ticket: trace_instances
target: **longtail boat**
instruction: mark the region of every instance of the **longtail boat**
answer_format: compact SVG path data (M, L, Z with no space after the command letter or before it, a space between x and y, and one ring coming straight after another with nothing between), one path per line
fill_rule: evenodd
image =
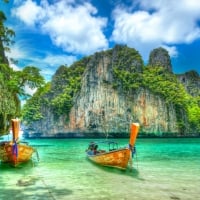
M11 141L4 141L0 142L0 161L2 162L11 164L13 166L17 166L18 164L26 162L30 160L32 156L32 155L35 151L37 153L35 149L33 147L29 146L27 142L20 142L19 139L20 123L18 119L12 119L12 135L13 137Z
M126 169L128 165L129 162L129 160L132 166L132 154L135 148L134 147L136 139L138 134L139 128L139 124L137 123L132 123L130 129L130 136L129 143L128 147L120 148L119 149L117 143L108 141L107 142L109 145L109 151L103 150L98 150L98 145L99 143L92 142L90 143L86 152L87 157L92 161L100 165L105 166L113 167L121 169ZM112 148L110 148L110 147L114 147Z

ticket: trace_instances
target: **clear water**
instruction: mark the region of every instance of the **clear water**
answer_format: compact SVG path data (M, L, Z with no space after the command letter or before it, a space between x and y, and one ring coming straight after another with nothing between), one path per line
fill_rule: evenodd
M4 164L0 164L0 200L87 200L167 200L200 200L200 138L183 138L179 139L137 139L137 155L133 160L135 169L123 171L116 169L98 166L86 159L85 151L91 139L53 139L29 140L29 144L37 148L40 157L40 161L36 163L36 155L32 161L15 168ZM117 140L122 147L127 145L128 141L126 138Z

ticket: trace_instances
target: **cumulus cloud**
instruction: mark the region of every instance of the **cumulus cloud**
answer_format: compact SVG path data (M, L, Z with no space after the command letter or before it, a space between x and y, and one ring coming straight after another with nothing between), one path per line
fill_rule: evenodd
M120 43L124 43L135 47L144 54L146 54L143 52L152 49L159 46L164 46L168 49L172 56L177 56L176 44L185 43L187 44L192 42L200 37L200 29L198 25L198 21L200 20L200 0L180 0L179 2L172 0L137 0L137 3L135 0L132 9L123 7L116 7L113 12L114 28L111 39L116 42ZM134 6L137 6L137 10L136 10Z
M178 57L178 52L175 46L171 46L161 45L161 47L165 48L168 52L171 57Z
M35 33L48 35L54 45L61 48L67 53L87 55L98 51L108 49L109 45L108 42L121 43L136 48L143 57L144 61L148 61L149 52L153 49L161 46L167 49L171 57L178 56L177 44L189 44L200 38L200 29L199 25L200 15L200 0L182 0L178 1L172 0L133 0L131 7L129 2L129 6L124 5L122 0L114 1L108 5L117 5L113 8L112 17L112 21L107 22L108 18L98 16L98 10L92 5L91 0L86 1L80 0L79 1L73 0L43 0L39 1L33 0L14 0L15 4L12 14L24 23L24 27L35 28ZM38 58L39 62L45 61L50 67L59 63L54 56L47 54L45 58ZM70 63L74 58L67 57L67 62L65 62L66 57L62 60L62 54L60 60L66 64ZM104 29L107 34L112 32L111 36L104 36ZM46 74L49 70L44 70ZM104 14L107 14L106 9Z
M46 0L41 1L41 5L37 5L33 0L26 0L15 8L12 13L27 25L32 26L37 26L37 28L45 34L48 34L55 45L62 48L64 51L82 54L84 55L92 53L96 51L108 48L108 42L104 34L103 35L103 30L106 26L107 22L107 18L98 17L96 16L97 12L96 8L89 3L77 4L75 5L73 1L66 1L64 0L56 1L50 5Z
M31 0L26 0L28 1L23 1L21 5L18 7L12 10L12 15L14 15L20 19L26 24L30 26L36 25L35 24L35 23L38 19L42 18L41 14L43 13L42 10L42 8L36 4L36 3ZM20 3L19 1L18 3Z

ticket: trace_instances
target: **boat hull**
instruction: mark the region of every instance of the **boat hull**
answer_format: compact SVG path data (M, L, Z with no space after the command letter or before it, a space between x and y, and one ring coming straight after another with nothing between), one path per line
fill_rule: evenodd
M122 148L124 149L120 149L107 152L101 153L99 153L95 155L91 155L87 154L88 158L92 161L98 164L103 166L107 166L122 169L126 169L130 158L130 154L131 152L129 148Z
M17 153L14 153L13 151L14 143L10 142L5 142L1 144L0 145L0 160L5 163L9 163L14 166L16 166L21 163L26 162L30 159L34 151L35 151L34 148L25 144L17 144Z

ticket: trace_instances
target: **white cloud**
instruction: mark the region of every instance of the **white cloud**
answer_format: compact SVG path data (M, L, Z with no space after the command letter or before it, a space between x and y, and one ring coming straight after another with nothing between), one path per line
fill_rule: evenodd
M74 56L60 55L55 55L47 54L47 55L41 58L41 57L36 56L32 56L25 62L30 66L35 66L41 69L41 75L45 77L47 81L51 80L52 75L54 74L56 70L59 66L64 65L70 66L71 64L77 60L78 59Z
M67 65L69 66L70 65L78 59L74 56L58 55L47 55L43 60L44 63L46 63L51 66Z
M16 71L20 71L20 68L16 65L12 63L10 63L10 67L14 69Z
M27 94L31 96L37 91L37 88L33 89L30 88L30 87L26 85L24 89L26 93ZM21 106L23 107L26 102L26 101L27 100L22 98L20 102L21 102Z
M95 7L88 3L79 4L75 5L72 1L66 1L64 0L56 1L52 4L48 4L48 1L43 0L39 6L33 0L26 0L19 6L13 10L13 15L17 17L27 25L31 26L36 25L44 34L48 34L55 45L62 48L64 51L82 54L85 55L92 53L95 51L102 50L108 48L108 42L104 34L103 35L103 30L106 26L107 22L106 18L96 17L97 11Z
M13 46L12 45L11 51L7 52L6 51L6 56L9 58L14 58L15 60L22 59L28 56L27 51L28 53L26 46L27 45L23 45L23 42L18 42L18 43Z
M18 7L12 10L12 15L14 15L20 19L26 24L30 26L34 26L38 19L42 18L43 16L42 8L38 6L37 5L34 1L30 0L26 0L28 1L23 1L23 2L20 7ZM20 3L19 1L18 3Z
M170 0L138 0L139 9L130 11L130 8L118 7L117 6L113 13L114 24L114 28L111 39L112 40L118 43L124 43L137 49L143 54L148 55L147 51L149 52L150 50L159 46L164 46L168 49L172 56L177 56L177 51L174 45L182 43L190 43L199 38L200 38L200 29L197 23L198 20L200 20L200 0L182 0L178 1ZM168 47L173 45L173 48Z
M53 55L48 52L40 52L44 55L43 57L35 55L30 47L28 49L25 40L21 41L19 41L13 46L11 51L10 52L6 52L6 56L9 58L12 58L20 62L17 64L12 64L11 62L11 67L15 70L19 70L26 66L33 66L37 67L41 70L41 74L48 80L50 80L51 76L55 73L56 69L57 68L61 65L65 65L69 66L77 60L76 56L61 54L55 54Z
M177 57L178 55L178 54L177 50L175 46L171 46L161 45L162 47L166 49L171 57Z
M25 88L25 92L30 95L32 95L36 92L37 88L33 89L26 85Z
M55 73L56 69L57 68L62 65L66 65L68 66L70 65L78 59L74 56L60 55L55 55L47 54L45 57L41 58L42 57L32 56L33 57L30 61L29 59L29 65L31 65L39 67L41 70L41 74L47 78L48 79L50 79L53 74Z

